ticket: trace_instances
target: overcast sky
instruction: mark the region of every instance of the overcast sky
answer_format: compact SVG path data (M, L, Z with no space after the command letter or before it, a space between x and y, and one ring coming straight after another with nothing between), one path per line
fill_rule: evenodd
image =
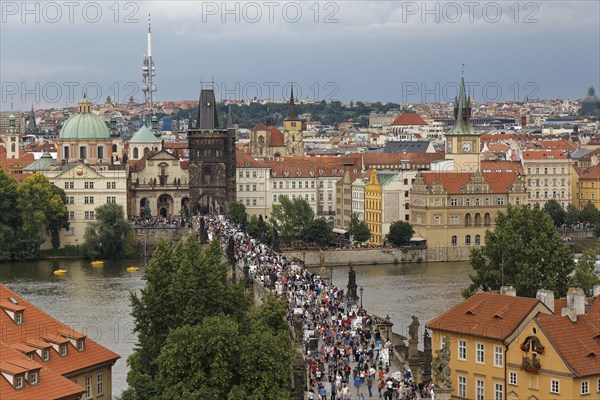
M510 1L484 2L334 1L180 2L75 2L70 6L61 1L22 3L2 0L1 4L0 51L1 108L7 110L13 100L16 110L76 103L84 91L97 103L109 95L122 103L131 94L141 102L141 67L146 48L148 16L151 12L158 101L197 99L201 81L215 80L219 97L236 99L254 97L282 99L293 81L302 98L317 100L418 102L451 100L454 96L464 62L466 80L476 101L534 98L582 98L590 85L600 89L600 1Z

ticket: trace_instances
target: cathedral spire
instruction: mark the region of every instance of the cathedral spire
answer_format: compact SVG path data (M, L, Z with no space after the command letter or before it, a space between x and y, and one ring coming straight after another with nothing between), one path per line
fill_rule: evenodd
M458 96L455 101L454 112L455 122L453 127L448 134L474 134L474 130L470 122L471 112L471 102L466 93L464 75L464 63L463 66L461 80Z
M219 126L216 103L214 91L213 89L202 89L200 94L198 111L196 125L196 129L208 130L217 129Z
M226 128L230 128L228 129L234 128L234 124L233 119L231 106L229 103L228 107L228 111Z
M287 117L284 119L287 121L297 121L301 120L299 119L295 105L293 89L293 84L291 87L291 94L289 104Z

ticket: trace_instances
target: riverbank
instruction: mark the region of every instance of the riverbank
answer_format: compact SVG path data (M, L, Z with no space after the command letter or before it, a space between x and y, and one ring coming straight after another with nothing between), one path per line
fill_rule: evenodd
M302 260L307 267L315 267L323 265L330 266L369 265L389 264L412 263L419 263L427 261L427 249L409 248L379 248L375 249L350 249L318 250L286 251L282 253L286 256Z

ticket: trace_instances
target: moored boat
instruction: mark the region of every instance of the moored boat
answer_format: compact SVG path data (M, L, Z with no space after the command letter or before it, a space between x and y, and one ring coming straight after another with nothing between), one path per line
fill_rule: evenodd
M104 266L104 261L100 261L96 260L91 262L91 266L95 267L99 267Z
M54 270L53 273L56 276L61 276L66 275L68 271L65 269L56 269L58 270Z

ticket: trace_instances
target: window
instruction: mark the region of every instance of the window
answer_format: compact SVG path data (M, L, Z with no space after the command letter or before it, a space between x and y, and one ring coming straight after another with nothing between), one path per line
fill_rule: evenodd
M87 157L87 150L86 146L80 146L79 150L80 156L79 158L82 160L86 159Z
M85 211L84 215L84 219L88 220L92 220L95 219L95 211Z
M239 190L240 192L243 191L243 187L244 187L241 183L239 186Z
M250 177L250 172L248 171L247 170L245 174L247 179L248 178Z
M75 219L75 215L74 211L70 211L69 210L68 215L69 220L71 220Z
M451 238L451 244L452 246L456 246L457 244L457 236L455 235L454 234ZM418 219L418 223L420 223L420 216L418 216L417 219Z
M252 185L252 190L255 191L257 190L257 185L255 184Z
M85 196L84 199L84 203L87 204L94 204L94 197L92 196Z
M15 323L18 325L22 325L23 323L23 312L16 312L15 315Z
M478 379L476 382L476 400L484 400L484 381Z
M439 215L435 215L434 217L434 221L435 225L440 225L441 223L441 216Z
M517 373L513 371L512 371L510 372L509 373L509 384L512 385L517 385Z
M458 206L458 199L454 198L452 198L451 201L451 206Z
M30 372L29 377L29 382L31 385L35 385L39 382L38 379L38 373L36 372Z
M85 341L83 339L79 339L77 342L77 348L79 352L84 351L85 347Z
M484 353L485 345L482 343L477 343L476 346L476 362L482 364L484 363Z
M450 224L453 225L457 225L459 222L459 217L455 215L451 216L450 217Z
M97 158L99 159L103 159L104 157L104 150L103 146L98 146L97 151Z
M466 354L466 341L461 339L459 339L458 342L458 359L461 360L466 360L467 355Z
M465 244L466 246L470 246L471 244L471 237L470 235L466 235L465 238Z
M75 204L75 200L74 196L68 196L67 199L67 204Z
M466 397L466 377L464 376L458 376L458 396L461 397Z
M92 397L91 388L91 380L93 380L89 377L86 377L85 380L85 395L86 399L88 399Z
M110 203L116 203L116 196L109 196L105 199L108 200L105 202Z
M101 373L99 374L97 374L97 395L103 394L103 374Z
M15 380L15 388L18 389L22 389L23 387L23 376L17 376Z
M295 189L296 187L296 182L294 181L291 182L292 186L292 189Z
M600 392L600 377L597 381L597 392Z
M42 352L42 357L43 361L49 361L50 357L50 353L49 349L43 349Z
M243 178L243 171L240 170L238 176L239 178Z
M552 378L551 383L550 393L552 393L556 394L560 393L560 389L559 380L553 379Z
M94 189L94 182L90 181L86 181L84 184L84 188L87 189Z
M248 191L250 191L250 185L248 184L246 184L245 190Z
M582 395L591 393L590 392L589 387L589 381L586 380L581 382L581 393Z
M67 344L64 344L60 345L60 355L62 356L66 356L68 353L68 349Z
M504 205L504 199L503 197L499 197L498 199L497 197L497 205Z
M253 171L252 174L253 178L257 178L257 171Z
M495 392L494 396L494 400L503 400L503 384L499 383L495 383L495 388L494 392Z
M106 184L106 188L109 189L115 189L116 187L116 182L107 182Z
M494 366L498 367L502 367L503 365L503 348L500 346L495 346L494 349Z
M481 242L480 235L476 235L475 238L475 245L478 246L482 243Z

